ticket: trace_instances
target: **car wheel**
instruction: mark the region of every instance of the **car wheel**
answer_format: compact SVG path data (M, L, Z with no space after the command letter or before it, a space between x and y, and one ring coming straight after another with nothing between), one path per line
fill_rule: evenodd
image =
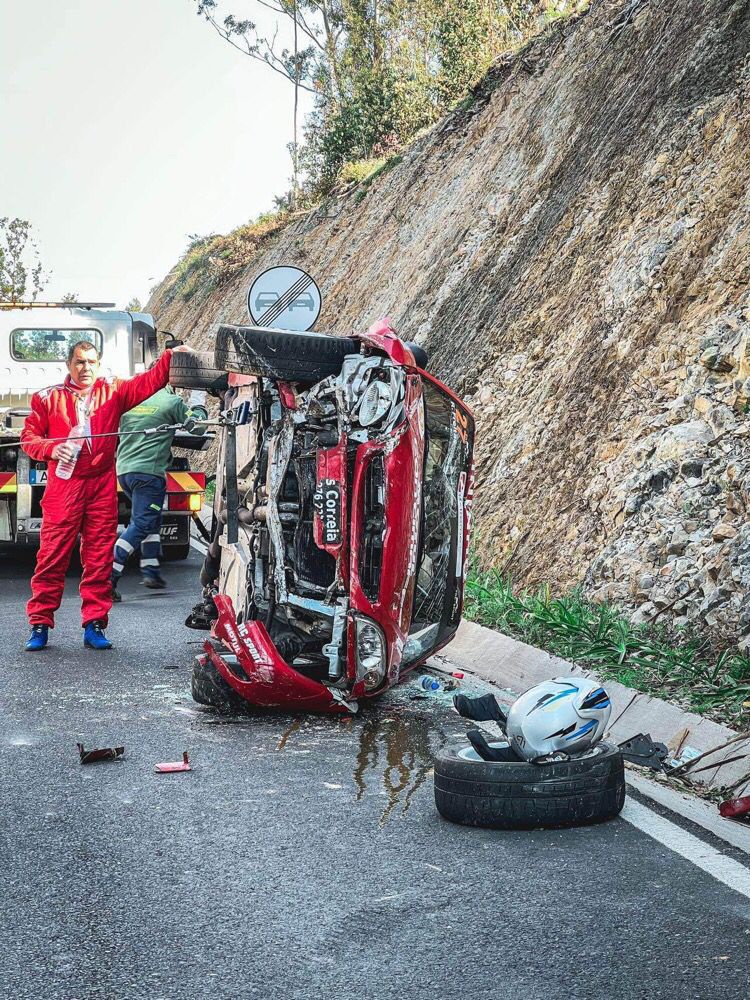
M225 370L216 367L212 354L208 352L190 352L173 353L170 359L170 366L169 379L171 385L178 388L201 389L217 394L224 391L228 388L228 377Z
M230 686L218 672L210 660L201 658L194 661L191 683L191 691L193 700L200 704L212 707L224 712L231 712L246 711L248 707L247 703L237 695Z
M525 762L484 762L470 745L449 746L437 756L434 771L434 790L437 809L445 819L458 824L503 829L574 826L601 822L620 814L625 798L624 764L619 748L601 742L586 755L568 761L545 764Z
M328 376L338 374L345 356L358 353L358 345L351 339L316 333L273 330L264 328L221 325L218 330L216 342L215 361L217 367L227 371L311 385Z

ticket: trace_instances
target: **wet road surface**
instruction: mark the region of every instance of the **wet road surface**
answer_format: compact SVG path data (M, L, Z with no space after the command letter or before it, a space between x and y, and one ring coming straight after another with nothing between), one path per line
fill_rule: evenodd
M123 583L124 603L114 609L109 634L117 646L110 654L83 650L75 578L72 574L50 650L34 656L20 652L26 633L23 611L34 556L0 548L0 643L4 651L0 706L0 997L16 1000L108 1000L275 997L291 1000L328 997L550 1000L566 998L736 1000L746 996L750 950L750 901L620 819L601 826L564 831L500 832L456 827L441 820L433 806L431 769L434 751L465 730L446 697L414 700L414 683L396 689L352 719L263 714L225 719L193 704L189 691L190 663L202 637L181 624L194 599L198 557L165 567L169 592L144 592L132 570ZM126 745L124 761L80 766L75 741L91 746ZM178 759L189 750L193 772L158 776L154 763Z

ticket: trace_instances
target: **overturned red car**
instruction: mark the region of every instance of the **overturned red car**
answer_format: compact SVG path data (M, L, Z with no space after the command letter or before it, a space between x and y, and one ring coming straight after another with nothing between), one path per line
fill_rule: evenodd
M223 406L212 537L201 573L203 596L187 623L212 632L194 666L192 688L195 701L229 710L248 705L331 712L356 712L358 702L396 683L452 638L460 622L471 512L474 421L466 405L427 371L424 350L399 339L387 321L380 321L365 334L351 338L224 325L217 332L214 366L230 374Z

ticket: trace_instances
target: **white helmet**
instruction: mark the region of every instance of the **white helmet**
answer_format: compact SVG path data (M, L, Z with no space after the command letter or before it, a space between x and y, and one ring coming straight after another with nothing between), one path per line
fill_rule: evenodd
M593 747L603 737L611 712L611 704L608 694L598 682L573 676L552 679L530 688L515 701L509 711L506 730L510 745L521 758L531 760L561 751L571 754L579 754Z

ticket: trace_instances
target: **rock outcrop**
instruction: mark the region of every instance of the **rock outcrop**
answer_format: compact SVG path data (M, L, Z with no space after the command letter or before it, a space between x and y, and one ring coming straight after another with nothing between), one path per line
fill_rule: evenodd
M369 186L351 190L290 223L227 281L181 302L169 275L149 303L160 324L204 347L217 320L245 322L245 295L252 275L278 262L300 264L317 276L326 300L319 328L343 334L390 314L401 334L428 347L432 370L458 390L475 409L479 427L475 505L480 558L510 571L519 586L548 582L559 592L582 582L589 596L617 601L641 620L693 621L742 640L750 631L750 447L750 58L750 0L600 0L576 20L558 23L518 54L496 65L468 102L408 149L400 162Z

